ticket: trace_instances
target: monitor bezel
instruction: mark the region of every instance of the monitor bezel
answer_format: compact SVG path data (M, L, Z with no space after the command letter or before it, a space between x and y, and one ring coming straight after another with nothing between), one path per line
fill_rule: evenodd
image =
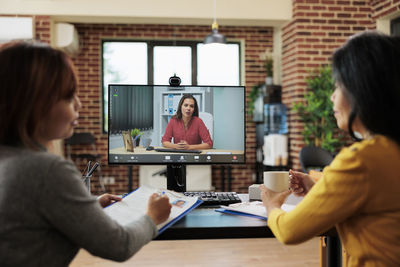
M246 133L246 125L247 121L246 114L246 87L238 85L182 85L178 86L164 85L158 85L128 84L112 83L108 85L108 116L110 116L110 107L111 109L110 100L110 86L137 86L158 87L168 87L176 89L182 87L194 87L192 88L201 87L214 87L212 88L225 87L223 88L229 87L242 88L243 90L244 125L243 130L244 141L243 160L233 161L215 161L187 162L174 161L168 162L163 162L159 161L155 162L113 162L110 161L110 120L108 117L107 146L107 157L108 165L128 165L126 166L135 165L193 165L242 165L246 164L246 142L247 138ZM188 154L184 153L169 153L164 155L179 156ZM222 157L220 154L218 158Z

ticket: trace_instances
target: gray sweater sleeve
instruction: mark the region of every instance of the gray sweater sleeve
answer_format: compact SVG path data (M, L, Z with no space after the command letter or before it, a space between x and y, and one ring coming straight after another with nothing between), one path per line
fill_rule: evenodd
M78 246L84 248L94 255L105 258L117 261L123 261L129 258L157 235L157 228L153 221L147 215L143 215L140 219L126 226L121 226L104 213L96 197L90 195L87 191L82 182L80 174L72 163L56 157L50 166L47 174L43 178L42 191L39 197L41 212L45 218L65 236Z

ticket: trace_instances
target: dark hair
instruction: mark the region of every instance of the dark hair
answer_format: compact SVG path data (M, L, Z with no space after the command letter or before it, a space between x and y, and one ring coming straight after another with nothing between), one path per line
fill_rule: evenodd
M333 74L337 82L342 86L345 93L349 98L352 106L352 110L349 117L348 130L351 136L356 139L352 127L354 119L358 116L365 127L373 134L379 134L384 135L394 140L400 145L400 37L393 36L389 36L373 31L367 31L350 38L347 43L336 51L333 56Z
M72 62L64 52L52 48L47 44L36 42L14 42L1 46L0 51L0 115L0 144L15 146L25 146L33 149L37 149L36 141L32 139L41 119L48 113L55 103L62 99L72 98L76 92L77 84L77 77Z
M194 101L194 111L192 116L194 116L198 117L199 115L199 110L198 106L197 101L194 97L193 95L189 94L184 94L180 100L178 105L178 109L176 115L175 114L174 118L181 119L182 117L182 113L181 106L182 106L185 99L193 99Z

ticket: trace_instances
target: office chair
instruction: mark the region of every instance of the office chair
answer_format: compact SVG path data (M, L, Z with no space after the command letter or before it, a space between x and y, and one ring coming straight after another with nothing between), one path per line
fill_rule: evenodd
M66 149L67 153L67 158L70 159L85 159L88 161L93 161L91 162L100 161L102 156L97 153L95 137L90 133L74 133L71 137L65 140ZM71 153L72 149L72 146L76 146L74 145L89 146L91 147L92 152L80 153ZM100 164L97 168L97 170L99 174L99 181L102 191L105 192L104 182L103 184L101 169Z
M205 112L199 112L199 117L204 123L210 134L212 140L214 140L213 131L213 115L209 113Z
M334 157L331 153L319 147L310 146L306 146L301 149L300 154L300 162L303 172L307 173L311 170L315 170L320 171L326 166L330 164Z

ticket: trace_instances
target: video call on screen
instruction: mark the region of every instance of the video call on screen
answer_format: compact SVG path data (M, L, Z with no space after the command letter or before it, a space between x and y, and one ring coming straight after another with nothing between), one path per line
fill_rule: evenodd
M108 97L108 158L110 164L157 164L180 163L186 164L245 163L245 87L239 86L182 86L174 87L170 86L110 84ZM177 113L180 99L187 94L192 96L197 100L198 110L198 116L203 122L209 133L214 147L192 153L166 152L158 152L157 148L163 148L162 139L170 119ZM135 138L131 134L133 129L141 135Z

